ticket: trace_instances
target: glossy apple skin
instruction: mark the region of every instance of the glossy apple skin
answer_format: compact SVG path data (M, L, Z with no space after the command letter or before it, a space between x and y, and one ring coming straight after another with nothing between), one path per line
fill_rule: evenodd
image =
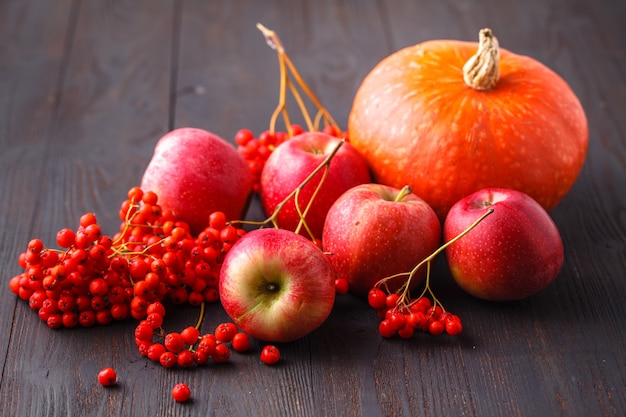
M301 338L318 328L326 319L332 310L335 299L335 281L336 275L323 252L311 241L302 236L283 229L266 228L254 230L245 235L230 249L225 258L221 269L219 285L220 299L225 310L234 322L247 334L258 339L271 342L287 342Z
M325 159L339 143L341 139L319 132L307 132L296 136L278 146L267 160L261 176L260 187L261 202L266 215L271 215L279 204L309 176ZM347 141L339 149L332 159L327 175L306 217L307 224L316 238L321 238L326 215L333 202L346 191L356 185L371 182L369 167L364 159ZM297 227L300 220L293 198L280 211L277 218L279 227L294 231ZM298 198L299 206L304 210L324 174L320 171L301 191Z
M399 193L400 189L378 184L364 184L352 188L342 195L333 205L327 215L322 238L323 247L338 275L348 280L350 291L356 295L363 296L381 279L397 273L409 272L421 261L437 249L441 239L441 224L435 212L425 201L413 194L408 194L399 201L394 201ZM411 281L410 288L413 289L424 280L426 271L424 267ZM388 281L389 290L395 291L406 281L405 277Z
M159 203L163 209L173 211L177 218L188 223L193 234L197 236L208 224L209 215L215 211L223 211L229 220L241 219L245 214L252 188L252 175L246 163L235 147L220 137L210 132L195 128L180 128L166 134L156 144L153 156L143 175L141 186L144 191L153 191L157 194Z
M475 297L492 301L511 301L523 299L538 293L550 284L560 272L564 261L564 248L558 228L547 212L534 200L524 193L508 189L488 188L469 195L455 204L448 214L444 223L444 240L447 242L467 228L491 207L495 210L466 235L448 247L445 252L452 275L461 288Z

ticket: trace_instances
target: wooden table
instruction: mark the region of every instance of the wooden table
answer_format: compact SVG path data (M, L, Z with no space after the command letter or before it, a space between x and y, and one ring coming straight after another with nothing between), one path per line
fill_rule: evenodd
M626 2L614 0L367 1L243 1L147 0L143 1L5 0L0 3L0 273L3 283L0 289L0 415L5 416L158 416L207 415L380 416L403 415L462 416L626 416L626 49ZM133 337L134 321L86 329L52 330L8 290L8 279L20 272L16 258L33 236L53 243L57 229L76 226L80 215L92 210L111 234L119 227L117 211L129 188L138 184L158 137L176 127L191 126L209 129L232 141L237 129L248 128L258 133L266 129L278 96L278 64L255 25L258 21L277 31L302 76L344 128L354 94L362 78L381 58L402 47L435 38L475 40L480 27L491 26L504 48L535 57L562 75L580 98L589 118L590 144L587 161L576 185L552 214L565 242L566 260L559 278L542 293L523 301L504 304L485 303L462 293L439 264L435 287L449 308L464 318L464 333L458 337L417 337L412 340L381 340L374 311L352 295L339 298L330 318L318 331L296 342L281 345L283 360L277 368L263 365L258 358L260 343L255 342L251 354L233 355L230 364L167 370L139 356ZM198 309L183 307L170 314L166 326L177 329L196 320ZM109 390L96 383L96 373L104 366L115 366L121 381ZM168 392L180 380L192 387L192 402L177 405ZM218 305L211 305L203 327L205 332L227 318ZM251 212L261 213L256 201Z

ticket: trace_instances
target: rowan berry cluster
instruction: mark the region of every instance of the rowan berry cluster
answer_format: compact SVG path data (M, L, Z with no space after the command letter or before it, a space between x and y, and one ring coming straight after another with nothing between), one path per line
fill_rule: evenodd
M102 325L132 317L138 320L147 318L149 304L168 298L175 304L187 303L198 306L205 302L216 302L219 297L218 288L219 272L224 255L245 232L227 223L225 215L220 212L213 213L209 220L209 226L196 237L190 235L188 224L176 220L172 213L162 211L156 194L133 186L128 192L127 198L120 206L119 215L121 222L120 231L112 236L104 235L94 213L87 213L81 216L77 230L65 228L57 232L56 243L61 249L47 248L40 239L32 239L24 252L19 255L18 262L24 271L10 280L10 289L22 299L27 300L30 306L50 328Z
M256 138L250 129L240 129L236 134L234 138L238 151L247 163L253 177L253 191L259 192L261 174L267 160L275 148L289 138L285 132L275 132L273 133L268 130L263 132ZM294 126L294 131L298 134L302 133L302 129L298 126Z
M449 240L417 264L411 271L395 274L379 280L368 292L368 302L371 307L377 310L380 320L379 331L382 337L389 338L397 335L406 339L411 338L416 330L421 330L432 335L446 333L453 336L461 333L463 328L460 317L446 311L435 296L430 284L431 264L437 256L449 246L471 231L475 227L487 216L492 213L494 209L490 209L461 233ZM415 298L410 295L411 282L420 268L426 268L426 275L424 288L421 294ZM401 277L405 280L397 291L390 291L387 282L392 279Z
M368 294L368 302L371 307L377 310L378 316L381 320L379 324L379 332L383 338L389 338L397 335L402 338L407 339L413 337L415 331L420 330L435 336L444 333L457 336L462 330L461 318L446 311L438 304L434 304L427 296L421 296L407 303L399 293L386 294L380 287L373 287Z
M248 129L240 129L236 134L234 138L238 151L247 163L253 176L253 191L259 192L261 174L267 160L275 148L285 141L292 137L305 133L305 130L300 126L296 124L292 124L287 132L279 131L274 132L267 130L255 137L253 132ZM347 133L343 132L331 124L323 128L322 132L337 137L346 137Z
M213 333L201 335L198 326L188 326L180 332L165 332L163 328L163 322L165 314L165 309L162 303L157 301L147 306L147 315L145 319L140 321L135 330L135 340L141 355L167 368L178 366L183 368L206 364L211 358L214 363L223 363L229 361L232 350L239 352L246 352L250 347L250 339L245 333L241 332L233 322L225 322L218 325Z

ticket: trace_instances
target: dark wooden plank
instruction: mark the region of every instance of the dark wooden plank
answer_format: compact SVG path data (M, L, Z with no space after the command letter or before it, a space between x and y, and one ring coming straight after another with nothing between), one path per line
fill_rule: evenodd
M48 4L38 8L24 3L4 2L0 5L0 39L7 40L0 43L0 149L0 178L2 178L0 192L3 197L0 201L0 273L2 280L0 311L0 331L4 336L0 342L0 369L4 369L11 338L16 299L7 289L6 284L10 278L20 272L17 263L17 254L26 247L25 236L33 234L33 212L39 204L40 189L45 186L42 176L41 162L45 157L50 128L53 123L59 80L62 75L67 32L73 9L71 1L62 1L52 7ZM9 393L2 389L0 404Z
M2 241L17 241L24 248L29 236L36 235L53 245L55 231L64 226L76 227L80 214L94 210L105 230L112 234L119 228L117 210L129 187L137 184L156 140L168 129L170 68L169 63L170 46L173 32L173 4L167 1L119 2L74 2L48 8L48 2L13 5L12 14L3 14L5 20L27 25L12 37L18 43L11 46L15 53L27 51L28 55L11 70L14 77L24 83L32 83L31 90L21 94L14 105L19 111L16 121L28 126L32 107L38 116L31 125L43 131L21 142L17 125L3 135L3 141L9 140L13 155L3 154L3 165L26 174L20 181L4 182L5 186L16 185L27 191L25 202L21 192L14 192L6 221L24 227ZM15 309L13 329L2 380L2 415L68 415L74 414L105 415L124 414L118 401L111 401L108 393L103 394L94 377L101 367L119 363L131 374L141 375L144 364L128 352L136 352L131 325L69 332L51 332L23 302ZM145 387L142 377L126 379L128 388L110 392L135 407L149 410L152 403L148 394L135 398L129 394L135 386ZM20 249L14 245L5 251L15 259ZM26 163L32 166L32 177L29 169L19 169ZM17 158L21 154L31 157L31 161ZM14 270L14 262L5 261ZM42 33L40 40L34 33Z
M116 211L129 187L139 184L143 170L151 157L154 145L160 136L167 131L170 106L170 57L173 32L175 3L167 1L117 1L112 3L86 2L81 5L67 73L63 83L63 90L53 141L58 150L57 167L72 167L76 171L61 175L76 182L68 183L64 198L70 205L62 209L67 222L75 221L84 211L95 211L105 230L116 230L120 226Z

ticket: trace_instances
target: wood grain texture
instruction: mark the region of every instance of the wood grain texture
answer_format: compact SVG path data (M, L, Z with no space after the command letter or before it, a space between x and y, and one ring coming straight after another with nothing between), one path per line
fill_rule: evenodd
M0 225L0 332L0 416L295 416L497 416L626 416L626 211L626 28L626 3L612 0L496 1L269 0L257 1L143 0L139 1L7 0L0 3ZM257 357L263 343L254 340L251 353L233 355L231 363L190 370L166 370L138 356L131 321L100 328L52 331L5 284L18 271L17 256L35 235L50 243L60 227L74 227L83 211L95 211L106 231L118 228L117 210L128 188L138 183L158 138L173 127L191 126L209 129L231 141L238 129L266 130L278 98L277 58L254 25L259 22L276 31L303 78L344 128L353 96L361 80L377 62L396 49L430 39L443 38L474 40L480 27L492 27L504 48L535 57L559 73L573 87L588 114L590 135L589 154L579 180L552 214L565 240L566 261L561 274L547 290L520 303L492 304L468 297L454 284L441 258L435 267L435 291L449 309L463 317L464 333L457 338L417 336L412 341L381 339L377 331L378 318L362 300L349 296L339 298L328 321L311 335L280 347L283 359L279 367L264 366ZM168 309L166 328L179 329L196 321L197 308ZM116 388L104 389L96 383L97 371L105 366L115 366L121 379ZM179 380L190 384L193 401L177 405L168 393ZM211 305L202 329L206 333L227 317L219 305ZM264 217L255 199L249 216Z
M56 8L44 7L34 10L23 4L0 4L0 31L2 38L12 40L0 42L0 54L2 58L0 66L0 113L2 117L0 124L0 139L1 153L0 174L3 197L0 201L0 257L2 282L8 282L8 277L17 273L16 253L23 244L23 234L32 234L35 215L39 203L40 179L42 175L41 160L46 154L46 145L53 120L55 96L64 58L66 33L72 8L71 2L59 2ZM12 344L13 324L21 311L5 285L0 292L2 299L0 306L0 330L5 337L0 338L0 369L5 370L9 350L16 350ZM2 408L7 408L5 399L14 395L6 389L5 375L3 371L1 399ZM38 32L32 31L31 27L39 27Z

